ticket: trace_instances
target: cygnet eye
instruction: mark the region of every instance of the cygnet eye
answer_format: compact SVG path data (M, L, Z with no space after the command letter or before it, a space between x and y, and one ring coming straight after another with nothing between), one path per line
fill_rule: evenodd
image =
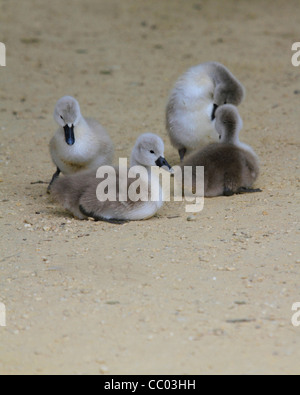
M63 115L62 117L60 114L60 118L64 121Z
M155 153L152 149L150 152L151 154L155 154Z

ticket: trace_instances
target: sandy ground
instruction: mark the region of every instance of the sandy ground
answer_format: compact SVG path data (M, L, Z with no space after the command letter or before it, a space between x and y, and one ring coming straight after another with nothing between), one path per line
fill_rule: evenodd
M0 207L1 234L0 281L0 300L7 308L7 326L0 328L0 374L107 374L193 374L216 373L257 374L300 373L300 329L291 326L292 304L300 301L299 253L299 139L300 69L291 65L291 44L300 40L299 27L300 4L298 0L257 1L139 0L37 0L15 1L1 0L0 11L1 24L0 39L7 47L7 67L0 68L0 134L1 138ZM262 170L257 186L265 190L262 194L213 199L205 201L205 209L191 222L187 221L184 204L169 202L153 220L118 227L100 223L77 221L52 202L46 194L46 185L30 185L34 181L50 179L55 169L49 156L48 143L56 128L52 116L56 100L66 94L75 95L80 102L84 115L98 118L109 131L116 145L116 157L128 157L137 135L149 131L160 134L166 140L166 158L175 165L178 156L169 143L164 126L164 111L168 95L176 79L189 67L208 60L216 60L228 66L246 86L248 96L240 109L245 124L242 139L253 146L261 158Z

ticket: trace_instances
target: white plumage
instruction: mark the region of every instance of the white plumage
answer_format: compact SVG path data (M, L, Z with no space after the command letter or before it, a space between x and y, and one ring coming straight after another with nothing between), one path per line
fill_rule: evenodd
M81 115L79 103L72 97L67 96L62 98L57 102L54 113L54 118L59 125L59 128L50 143L50 150L52 159L57 168L57 170L51 183L61 172L66 175L72 174L91 169L96 169L101 166L106 164L108 165L112 163L114 152L113 144L107 132L96 120L89 118L85 118Z
M172 92L167 106L166 119L167 130L173 146L178 149L181 159L193 151L203 147L209 143L217 141L218 137L214 126L215 112L218 107L226 103L238 105L243 100L244 94L244 89L242 85L232 74L229 70L219 63L209 62L192 68L185 73L177 82Z

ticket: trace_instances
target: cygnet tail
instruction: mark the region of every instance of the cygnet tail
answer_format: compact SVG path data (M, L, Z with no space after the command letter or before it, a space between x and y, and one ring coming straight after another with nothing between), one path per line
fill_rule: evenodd
M241 194L254 193L259 193L264 192L260 189L255 189L242 187L238 189L237 194Z

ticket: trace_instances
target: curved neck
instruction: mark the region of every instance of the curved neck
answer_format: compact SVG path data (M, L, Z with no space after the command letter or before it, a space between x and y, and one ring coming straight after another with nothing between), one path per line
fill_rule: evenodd
M132 156L130 162L130 167L135 167L137 166L145 168L148 172L149 174L151 171L151 167L144 165L135 160Z
M87 134L89 134L90 128L86 120L82 117L81 117L79 121L75 127L74 128L75 137L78 138L80 138L81 135L84 135L86 139Z
M235 133L225 137L225 141L224 142L228 144L238 145L240 143L239 138L239 137L238 133Z

